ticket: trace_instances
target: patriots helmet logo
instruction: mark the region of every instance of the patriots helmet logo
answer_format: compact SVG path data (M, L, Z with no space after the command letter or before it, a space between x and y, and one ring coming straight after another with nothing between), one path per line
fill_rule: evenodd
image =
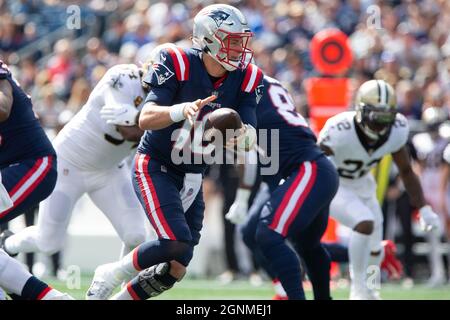
M152 66L152 68L154 72L153 73L156 78L158 85L161 85L171 78L173 75L174 77L174 72L173 72L163 64L159 63L154 63Z
M214 10L210 12L206 15L208 16L214 20L218 28L219 27L220 27L225 20L227 20L230 15L230 14L227 13L221 10Z

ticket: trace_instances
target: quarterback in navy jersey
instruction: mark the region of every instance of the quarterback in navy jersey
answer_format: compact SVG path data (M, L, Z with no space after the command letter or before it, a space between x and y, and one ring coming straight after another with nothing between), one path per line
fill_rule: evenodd
M34 114L30 97L22 90L6 65L0 59L0 179L0 224L7 222L35 206L50 195L54 188L57 176L56 167L56 154L49 140ZM19 296L23 299L69 299L69 297L50 287L30 274L21 264L9 256L4 250L0 248L0 287L6 290L9 294ZM0 245L3 245L3 235L0 239Z
M329 278L330 259L320 241L328 223L329 205L338 188L338 176L335 168L316 144L316 138L303 117L296 111L291 97L286 89L275 79L265 76L264 81L265 91L257 107L258 123L258 130L267 129L269 138L277 129L279 137L275 144L268 143L264 153L273 155L278 152L279 169L275 175L264 174L264 166L260 166L262 178L269 188L269 195L262 200L263 206L257 205L252 208L246 222L242 228L244 242L254 253L273 280L278 278L290 299L305 299L301 281L300 263L296 254L285 241L289 239L306 263L308 275L312 281L315 299L330 299ZM239 223L245 218L249 189L253 181L245 181L245 173L244 180L237 192L237 197L227 216L232 222ZM251 165L246 165L246 170L251 170ZM280 184L281 179L286 180Z
M198 122L205 120L207 114L218 108L225 107L232 108L238 112L244 125L239 136L233 140L238 151L246 152L253 147L256 141L256 110L258 97L262 92L262 71L250 62L253 53L247 46L252 35L245 18L239 10L229 5L218 4L205 7L194 17L193 37L194 49L183 49L171 44L162 45L152 53L154 64L145 79L150 91L139 117L139 127L146 131L140 143L135 159L133 181L136 193L159 238L139 246L119 262L104 265L97 268L93 281L87 295L91 299L107 299L121 282L133 278L113 299L123 300L128 299L140 300L155 296L170 288L183 277L193 254L193 248L199 243L204 211L204 205L201 184L207 163L184 156L195 154L195 140L190 147L192 132L195 139ZM183 162L177 161L181 153Z

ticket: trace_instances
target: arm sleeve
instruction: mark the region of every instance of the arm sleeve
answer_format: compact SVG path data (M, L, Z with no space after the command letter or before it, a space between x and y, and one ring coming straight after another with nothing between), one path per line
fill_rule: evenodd
M148 72L144 77L143 81L150 86L150 91L144 103L153 102L159 105L169 106L173 104L173 99L178 89L179 83L176 77L174 67L171 56L166 50L162 50L158 56L157 61L150 67Z

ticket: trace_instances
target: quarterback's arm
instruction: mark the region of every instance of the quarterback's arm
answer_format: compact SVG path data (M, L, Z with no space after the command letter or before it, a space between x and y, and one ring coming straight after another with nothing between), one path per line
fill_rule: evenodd
M118 126L120 125L116 126L117 130L122 136L126 141L140 141L141 138L144 132L145 131L141 130L138 126Z
M193 118L197 112L201 110L204 106L216 99L216 96L212 95L204 99L197 99L197 101L178 104L170 106L161 106L151 102L146 102L139 116L139 127L143 130L156 130L165 128L175 123L188 119L193 124Z
M10 84L7 80L1 78L0 83L0 122L4 122L5 121L9 118L13 102L13 99L12 88Z
M405 186L405 188L411 199L412 205L417 208L420 208L426 205L425 199L421 185L417 176L412 169L411 163L407 149L404 145L400 150L392 154L393 159L399 170L399 174Z

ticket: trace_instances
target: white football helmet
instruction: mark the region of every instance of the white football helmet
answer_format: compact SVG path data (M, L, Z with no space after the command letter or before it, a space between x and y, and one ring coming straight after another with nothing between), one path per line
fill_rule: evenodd
M247 47L250 39L253 35L243 14L236 8L232 6L223 4L218 4L205 7L194 17L193 34L193 43L223 66L226 70L231 71L238 69L244 69L252 59L253 51Z

